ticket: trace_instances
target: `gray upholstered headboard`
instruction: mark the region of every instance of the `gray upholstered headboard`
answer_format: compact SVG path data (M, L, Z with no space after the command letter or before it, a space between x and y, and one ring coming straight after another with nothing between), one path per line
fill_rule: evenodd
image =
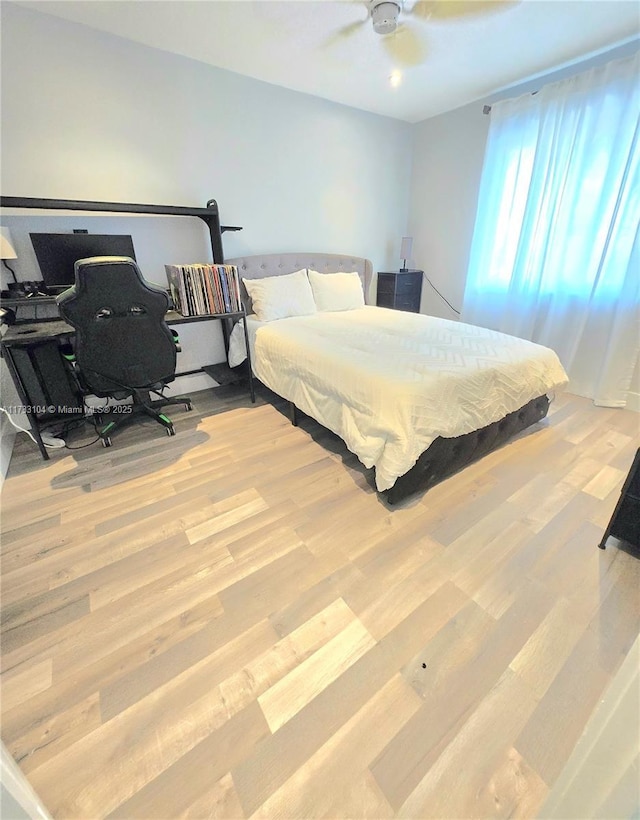
M309 268L322 273L349 272L356 271L362 280L365 297L367 303L372 276L372 264L368 259L346 255L318 253L287 253L283 254L269 254L225 259L225 264L237 266L241 282L241 294L248 312L250 312L250 300L242 282L242 278L248 278L255 279L292 273L303 268Z

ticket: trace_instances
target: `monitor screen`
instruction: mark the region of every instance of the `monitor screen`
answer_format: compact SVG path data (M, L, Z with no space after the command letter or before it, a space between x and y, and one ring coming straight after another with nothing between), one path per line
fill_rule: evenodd
M75 284L74 265L77 260L95 256L126 256L136 259L131 235L113 235L82 233L31 233L30 236L44 283L49 289L60 290Z

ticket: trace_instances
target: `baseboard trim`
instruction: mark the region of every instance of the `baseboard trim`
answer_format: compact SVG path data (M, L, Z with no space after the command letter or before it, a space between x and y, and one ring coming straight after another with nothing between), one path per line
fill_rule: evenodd
M636 412L640 413L640 393L630 392L627 399L626 409Z

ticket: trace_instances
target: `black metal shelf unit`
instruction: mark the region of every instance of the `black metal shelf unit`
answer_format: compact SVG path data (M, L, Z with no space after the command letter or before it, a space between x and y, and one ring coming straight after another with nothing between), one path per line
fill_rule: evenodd
M206 208L193 208L181 206L154 205L129 203L73 200L26 197L14 197L0 196L0 207L9 208L43 209L52 210L74 210L96 212L183 216L197 217L205 222L209 230L214 264L224 264L224 256L221 238L221 234L228 231L238 231L243 229L237 226L221 226L218 207L215 200L208 200Z
M10 329L1 340L1 352L7 363L21 401L26 410L35 439L43 459L48 460L49 456L40 434L40 425L59 416L55 413L49 413L47 408L70 405L81 407L68 382L66 372L63 368L58 349L59 340L73 335L74 329L59 318L48 321L35 321L33 325L21 323ZM43 198L0 196L0 208L57 210L198 217L204 221L209 230L214 264L224 264L221 233L242 230L239 226L221 226L216 200L209 200L205 208ZM172 310L167 316L167 324L178 324L215 319L221 319L226 349L230 332L229 323L245 317L244 310L233 313L217 314L186 318ZM237 381L237 377L225 363L200 368L222 384ZM1 300L2 306L33 306L56 303L53 296ZM251 401L255 403L255 396L246 323L244 331L249 363L248 373ZM199 369L179 374L184 376L201 371ZM36 412L40 405L45 413Z

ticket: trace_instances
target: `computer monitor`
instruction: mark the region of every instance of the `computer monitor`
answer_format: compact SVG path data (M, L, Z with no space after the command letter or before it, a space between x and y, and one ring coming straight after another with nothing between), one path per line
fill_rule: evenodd
M29 233L45 286L52 291L60 291L75 284L74 265L77 260L97 256L126 256L135 259L132 237L128 235L121 235L78 233Z

